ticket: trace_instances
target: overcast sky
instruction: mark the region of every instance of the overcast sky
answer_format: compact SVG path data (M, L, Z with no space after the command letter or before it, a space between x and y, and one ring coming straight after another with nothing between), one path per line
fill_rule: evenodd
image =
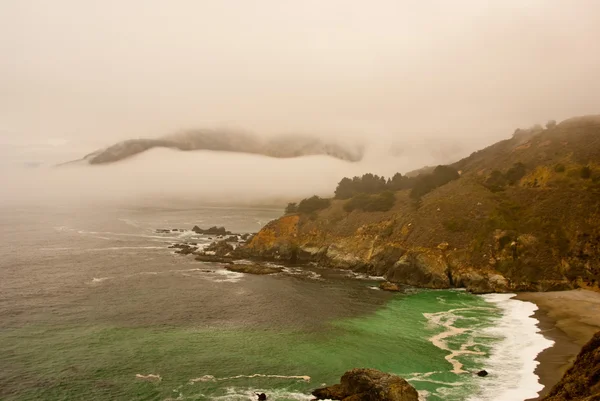
M29 156L35 158L47 151L63 157L85 153L120 139L155 136L185 128L226 126L241 127L260 133L303 132L321 135L362 136L374 142L441 144L461 150L467 142L466 153L510 135L515 128L583 114L597 113L600 109L600 0L429 0L213 0L38 0L0 0L0 151L13 154L33 146L38 152Z

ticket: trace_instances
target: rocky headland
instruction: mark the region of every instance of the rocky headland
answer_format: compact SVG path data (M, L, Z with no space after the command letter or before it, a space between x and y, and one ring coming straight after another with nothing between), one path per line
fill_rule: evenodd
M412 178L398 174L392 180L370 175L341 180L333 199L310 198L288 206L286 215L269 223L245 245L235 251L242 257L263 259L289 263L315 262L320 265L385 277L391 283L427 288L465 288L473 293L565 290L576 288L598 289L600 271L600 115L567 120L557 124L516 131L511 138L481 150L449 166L443 166ZM352 193L353 186L363 186ZM381 188L373 190L373 182Z

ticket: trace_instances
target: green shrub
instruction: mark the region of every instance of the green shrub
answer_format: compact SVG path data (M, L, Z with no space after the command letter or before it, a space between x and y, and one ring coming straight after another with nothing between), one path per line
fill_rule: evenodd
M360 210L368 212L383 211L387 211L391 209L395 202L395 196L393 192L389 191L386 191L379 194L363 194L365 193L358 194L349 200L344 206L344 211L351 212L354 210Z
M414 184L411 191L410 196L413 200L419 200L424 195L439 187L444 185L451 181L459 178L460 174L453 167L441 165L435 168L431 174L422 174L416 177Z
M315 195L315 196L301 200L298 205L297 211L304 214L311 213L324 209L330 206L331 201L329 199L321 198Z
M581 168L580 173L580 177L584 179L588 179L591 178L592 172L590 167L589 166L585 166Z
M562 164L559 163L554 166L554 171L558 173L562 173L566 171L566 167Z
M360 177L357 176L351 179L345 177L339 182L335 191L335 199L348 199L359 193L365 193L370 194L383 192L388 189L388 183L384 177L368 173Z
M526 173L526 168L524 164L519 162L517 163L516 163L506 172L505 176L507 180L509 185L514 185L524 177Z
M285 214L293 214L298 212L298 207L297 203L288 203L288 204L285 209Z

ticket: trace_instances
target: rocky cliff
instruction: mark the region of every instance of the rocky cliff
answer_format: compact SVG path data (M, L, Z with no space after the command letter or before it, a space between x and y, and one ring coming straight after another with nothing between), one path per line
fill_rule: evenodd
M542 401L564 401L568 400L587 401L596 401L600 400L600 331L594 335L594 336L581 350L573 366L568 370L560 381L553 387L551 391Z
M404 190L395 193L395 203L391 210L384 212L345 211L343 206L348 200L333 200L328 208L309 214L290 214L269 223L245 246L244 251L248 256L297 262L317 262L323 265L384 276L391 282L429 288L462 287L474 292L539 291L567 289L578 287L597 288L600 280L600 116L571 119L545 129L517 130L511 138L477 152L453 165L461 174L459 178L428 193L417 202ZM514 170L521 171L514 179Z

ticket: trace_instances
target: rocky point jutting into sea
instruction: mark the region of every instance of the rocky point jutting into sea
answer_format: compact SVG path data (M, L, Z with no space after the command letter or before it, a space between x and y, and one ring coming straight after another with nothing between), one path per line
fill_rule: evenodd
M267 224L249 243L238 251L242 256L292 262L316 262L322 265L385 277L390 282L426 288L465 288L473 293L563 290L577 288L599 289L600 275L600 116L587 116L516 131L512 137L481 150L449 166L443 166L415 177L398 177L400 185L395 188L375 175L382 188L363 193L360 188L353 193L345 190L361 180L359 176L339 183L335 198L329 200L315 197L292 206L288 214ZM457 175L445 180L446 170ZM409 188L401 189L405 178ZM443 177L437 184L436 175Z

